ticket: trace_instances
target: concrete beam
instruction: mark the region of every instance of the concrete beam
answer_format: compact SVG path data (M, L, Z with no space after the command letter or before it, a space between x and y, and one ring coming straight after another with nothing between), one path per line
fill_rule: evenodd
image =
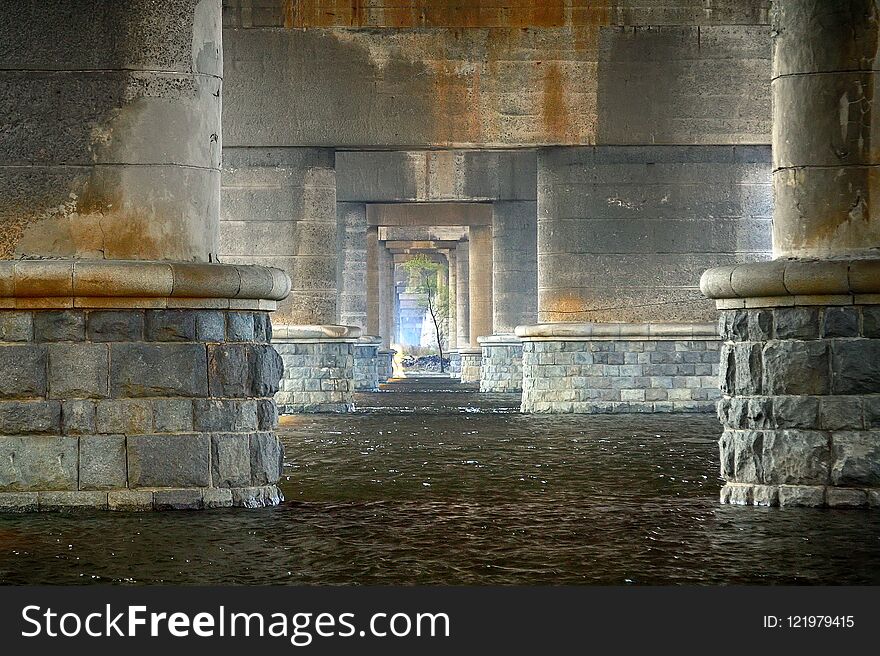
M401 227L472 226L483 226L492 224L492 205L488 203L408 203L386 204L372 203L367 205L367 217L369 225Z

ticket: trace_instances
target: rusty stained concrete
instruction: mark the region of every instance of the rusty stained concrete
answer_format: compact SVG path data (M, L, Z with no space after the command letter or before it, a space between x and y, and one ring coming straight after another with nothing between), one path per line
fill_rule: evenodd
M702 0L669 0L663 5L639 6L632 0L541 2L378 0L371 2L320 2L316 0L225 0L226 75L224 126L229 146L441 147L559 145L591 145L599 143L765 143L769 141L769 37L764 45L767 1L716 2L718 9L707 8ZM650 78L654 86L646 91L638 78Z

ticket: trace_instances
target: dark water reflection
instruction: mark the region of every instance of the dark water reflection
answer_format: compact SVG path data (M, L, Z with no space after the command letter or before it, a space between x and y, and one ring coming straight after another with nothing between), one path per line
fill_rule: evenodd
M68 583L103 582L216 584L231 583L485 584L568 583L880 583L880 512L721 507L717 503L717 422L708 416L523 416L516 413L516 397L479 395L470 389L435 380L395 385L394 390L360 396L361 412L351 416L299 416L281 430L288 452L283 490L289 502L277 509L257 511L230 510L205 513L45 515L0 517L0 581L11 583Z

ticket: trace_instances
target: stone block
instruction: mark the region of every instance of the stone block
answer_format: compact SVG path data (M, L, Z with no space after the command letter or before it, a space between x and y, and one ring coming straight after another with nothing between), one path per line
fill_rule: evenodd
M780 485L778 489L778 498L780 507L820 507L825 505L825 487L819 486Z
M793 430L763 432L762 459L763 482L771 484L808 485L822 485L827 484L831 457L827 434L819 431Z
M196 431L211 432L252 431L257 429L257 403L253 400L206 399L193 402L193 424Z
M873 306L866 306L862 307L862 336L869 338L880 338L880 306L875 305Z
M763 392L768 395L820 395L827 394L830 388L829 371L830 350L828 342L781 341L768 343L763 349Z
M818 397L802 396L781 396L773 398L774 423L777 428L796 428L813 429L820 426L820 401Z
M866 491L861 489L832 487L828 487L826 491L826 505L832 508L863 508L868 506L868 497Z
M123 488L127 486L126 440L123 435L94 435L80 437L79 460L79 488L85 490L108 490L116 488Z
M72 400L62 402L62 427L64 435L90 435L96 433L96 405L94 401L86 400Z
M779 308L774 311L775 338L782 340L809 339L818 338L820 333L819 316L819 309L811 307L794 307L790 308Z
M880 487L880 431L843 431L832 433L832 456L831 481L832 485Z
M858 309L854 307L829 307L825 309L822 326L822 336L826 338L834 338L857 337L859 334L859 322L860 318Z
M144 312L140 310L114 310L110 311L92 311L88 312L87 329L87 337L89 341L100 342L131 342L143 340L144 331Z
M873 394L880 393L880 340L859 339L851 341L839 341L834 344L832 363L832 388L834 394Z
M14 399L40 397L45 397L47 392L47 368L48 352L46 346L33 344L21 345L5 345L0 345L0 398L9 398Z
M49 434L58 435L61 431L61 403L57 401L0 401L0 434L13 435L28 435Z
M99 510L106 510L108 506L108 492L96 491L47 491L39 493L39 510L44 511L56 511Z
M248 351L249 365L249 377L250 395L256 397L271 397L279 390L279 382L283 373L284 367L281 357L270 344L260 344L249 347Z
M278 426L278 410L275 401L270 399L257 400L257 428L261 431L272 431Z
M265 344L270 343L272 336L272 327L270 318L267 313L256 313L253 315L254 325L254 341Z
M136 435L128 438L128 467L130 487L203 487L210 485L210 437L205 435Z
M233 491L227 488L205 488L203 491L203 505L205 509L226 508L233 506Z
M113 344L111 348L110 389L112 397L154 397L159 396L206 397L208 393L207 356L205 345L168 343L134 343L130 344Z
M761 506L770 507L778 505L778 487L771 485L754 485L752 489L752 504L755 506Z
M749 484L728 484L724 487L728 488L728 494L726 502L732 505L752 505L753 501L753 485Z
M145 316L145 339L149 341L172 342L191 342L196 340L196 314L190 310L147 310Z
M78 310L64 310L60 311L38 311L33 314L34 341L50 342L83 341L85 337L86 315L84 311Z
M755 397L747 400L745 407L746 423L748 427L756 429L769 429L774 427L773 399L768 397Z
M72 343L49 345L49 397L60 399L91 398L107 398L109 390L109 350L106 344Z
M210 310L194 311L196 324L196 340L204 342L223 342L226 338L226 319L223 312Z
M821 398L820 407L820 416L821 428L828 430L855 429L863 429L863 417L862 398L855 396L830 396Z
M773 332L773 314L772 310L758 309L760 310L750 310L748 314L748 332L750 341L761 342L771 339Z
M283 468L284 449L279 439L274 434L266 432L252 433L250 439L251 480L254 485L274 484L280 479Z
M156 490L153 494L153 505L156 510L199 510L203 508L203 494L202 490L194 489L174 489L170 490Z
M750 343L739 343L734 346L735 358L735 392L740 395L753 395L761 393L762 381L762 366L761 345L757 343Z
M863 397L864 413L864 421L865 428L880 428L880 396L868 396Z
M116 511L126 511L130 512L149 511L153 509L153 492L149 490L133 490L126 489L122 490L112 490L108 492L108 509Z
M226 314L226 322L227 340L234 342L251 342L255 340L254 319L254 315L250 313L238 312L230 312Z
M30 312L20 312L16 311L0 310L0 342L27 342L32 340L34 331L33 326L33 320Z
M749 325L748 327L749 313L745 310L735 310L727 313L728 319L726 325L725 337L731 340L740 342L749 341Z
M741 483L759 483L764 481L762 452L764 435L762 432L750 431L736 431L731 434L734 452L734 479Z
M732 480L735 476L736 432L725 430L719 440L720 464L720 476L727 480Z
M272 485L266 486L242 488L236 488L232 489L233 497L233 505L238 507L253 508L258 508L274 506L278 505L284 499L276 485Z
M100 434L133 434L146 433L152 431L152 420L153 410L150 400L135 400L123 399L98 401L96 405L96 432Z
M192 401L188 399L157 399L152 402L153 420L153 426L157 432L169 433L188 432L193 431L193 412Z
M217 397L247 397L252 386L249 379L250 370L248 350L253 346L242 344L212 344L208 347L208 361L209 395Z
M39 496L37 492L0 492L0 514L5 513L15 513L34 512L39 509Z
M246 434L213 434L212 439L212 486L217 487L239 487L251 485L250 435Z
M67 490L77 490L78 463L78 439L74 437L41 436L29 437L0 437L0 491Z

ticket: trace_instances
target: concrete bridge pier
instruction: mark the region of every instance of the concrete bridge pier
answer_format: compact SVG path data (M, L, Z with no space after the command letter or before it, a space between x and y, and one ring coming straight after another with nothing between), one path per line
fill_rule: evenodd
M461 239L456 247L455 268L456 266L455 311L456 348L450 355L450 375L461 377L461 350L469 348L470 339L469 334L470 327L469 310L469 242Z
M291 280L279 269L218 263L222 64L220 0L192 0L160 4L144 0L80 3L73 12L64 1L22 0L0 25L0 93L7 116L16 116L17 129L0 134L0 396L0 510L117 509L196 509L235 505L252 507L278 504L283 448L273 433L278 415L273 398L281 373L281 359L269 343L272 330L268 315L289 292Z
M484 392L520 392L522 388L522 343L514 333L516 326L537 323L538 314L537 281L537 203L533 201L496 201L493 205L493 319L494 335L478 338L482 350L480 388Z
M468 228L468 294L467 301L469 322L467 348L459 348L461 367L460 379L464 383L480 383L480 364L482 353L478 338L484 336L491 336L493 332L492 276L493 270L493 242L491 225L473 225Z
M772 88L774 103L773 137L775 206L773 219L774 261L717 268L705 272L700 286L722 312L721 384L724 394L717 409L725 430L720 442L723 503L755 505L855 507L880 506L880 188L880 154L876 142L880 127L877 92L880 80L878 7L873 0L831 3L820 0L778 0L773 7L774 54Z

